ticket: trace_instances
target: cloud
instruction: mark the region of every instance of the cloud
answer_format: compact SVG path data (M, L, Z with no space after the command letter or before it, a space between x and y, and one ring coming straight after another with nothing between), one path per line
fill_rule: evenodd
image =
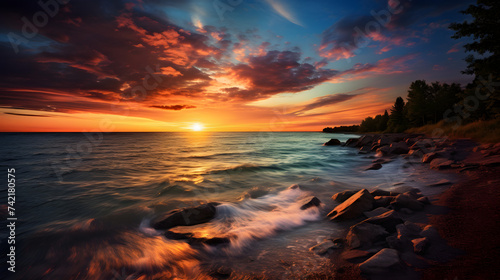
M460 51L460 47L462 44L462 42L461 42L454 44L451 48L451 49L447 51L447 54L454 53L454 52L458 52Z
M4 114L19 116L36 117L52 117L48 115L42 115L32 114L16 113L8 112L4 112Z
M184 109L189 109L196 108L196 106L188 105L154 105L149 107L156 108L166 110L174 110L176 111Z
M385 6L380 6L363 15L357 16L347 16L342 18L327 29L323 31L321 44L319 48L320 55L331 60L347 59L353 57L371 42L378 42L381 46L379 54L389 50L394 46L408 46L414 44L408 40L417 39L425 40L425 38L417 34L414 24L425 20L430 17L435 17L447 11L462 7L471 2L468 0L445 0L441 1L427 0L416 1L406 0L395 1L389 0ZM435 27L435 23L431 26Z
M292 13L288 7L279 0L266 0L266 1L274 10L276 12L284 18L291 22L295 24L303 27L303 25Z

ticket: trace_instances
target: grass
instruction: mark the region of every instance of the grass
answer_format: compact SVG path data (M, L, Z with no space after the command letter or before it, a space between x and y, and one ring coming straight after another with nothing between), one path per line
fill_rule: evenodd
M497 119L485 121L477 121L459 126L460 127L454 127L455 123L448 123L444 121L435 124L427 125L421 127L408 129L406 133L422 133L432 137L443 137L445 136L451 139L464 138L469 138L482 143L500 143L500 118Z

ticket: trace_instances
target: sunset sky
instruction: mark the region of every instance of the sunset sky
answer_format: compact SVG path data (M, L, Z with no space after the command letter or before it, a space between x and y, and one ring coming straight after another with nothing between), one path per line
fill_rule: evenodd
M358 124L361 120L390 108L397 96L406 97L408 85L415 80L467 83L472 77L460 74L465 67L464 39L458 40L450 38L454 32L448 29L449 23L462 21L467 18L459 12L475 1L453 0L352 0L305 1L291 0L121 0L71 1L41 0L48 5L41 7L37 1L9 1L2 2L0 33L0 131L185 131L189 130L230 131L318 131L327 126Z

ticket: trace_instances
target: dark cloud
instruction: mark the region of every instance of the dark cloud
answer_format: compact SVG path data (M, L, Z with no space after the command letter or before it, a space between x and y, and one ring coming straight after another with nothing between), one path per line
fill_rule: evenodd
M447 11L459 8L463 8L475 1L469 0L445 0L441 1L427 0L414 1L408 0L389 0L360 16L347 16L341 19L327 29L322 34L322 40L320 48L320 54L325 57L334 60L353 57L359 49L366 46L372 41L377 41L386 46L404 44L404 41L413 37L417 38L413 29L415 23L422 22L431 17L437 16ZM390 49L388 46L383 52Z
M40 115L32 114L16 113L8 112L4 112L4 114L19 116L36 117L52 117L48 115Z
M188 105L164 105L156 106L158 105L154 105L149 107L156 108L166 110L174 110L176 111L184 109L189 109L196 108L196 106Z

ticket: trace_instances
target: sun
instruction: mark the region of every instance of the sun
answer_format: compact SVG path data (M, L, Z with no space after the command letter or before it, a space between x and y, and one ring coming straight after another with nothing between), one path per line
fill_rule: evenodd
M200 131L204 129L203 125L199 123L194 123L190 128L191 130L196 131Z

